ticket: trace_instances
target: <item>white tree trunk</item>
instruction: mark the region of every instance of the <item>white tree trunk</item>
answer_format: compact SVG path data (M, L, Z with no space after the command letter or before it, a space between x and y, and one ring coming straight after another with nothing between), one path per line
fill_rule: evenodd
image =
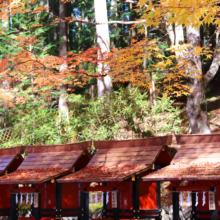
M172 47L174 45L178 45L183 43L184 41L184 36L183 27L182 25L176 26L168 25L167 31L171 42Z
M67 95L67 90L68 86L64 84L60 87L61 96L60 94L59 101L59 110L60 120L62 117L65 121L69 122L69 113ZM60 55L61 57L66 59L67 57L68 44L67 29L67 23L66 21L62 21L60 24L59 29L60 35L59 33L60 39L62 41L60 44ZM59 2L60 5L59 10L60 10L59 13L60 18L65 19L63 18L67 17L67 5L61 0ZM61 65L60 69L60 73L61 72L65 71L68 67L67 62L65 62Z
M98 24L100 25L96 25L97 43L100 48L102 53L106 52L110 52L110 44L109 29L108 24ZM108 21L107 8L106 0L94 0L95 12L95 18L97 23L99 22L103 22L107 23ZM99 97L103 96L106 92L110 92L112 88L112 81L110 75L105 75L107 76L101 77L99 78L97 82L98 92L98 97ZM108 72L108 68L107 66L102 64L102 62L98 62L98 72L101 74ZM101 59L101 56L98 58Z
M204 83L204 80L202 74L202 68L201 57L199 56L194 55L193 52L196 49L194 48L200 45L200 30L195 28L191 26L188 27L187 28L187 41L192 45L189 49L188 48L189 52L187 55L188 65L187 70L188 68L188 72L191 76L193 76L188 79L188 85L193 91L188 95L187 100L187 104L186 109L191 131L191 133L196 134L210 134L211 132L208 119L207 112L207 108L205 92L206 87Z

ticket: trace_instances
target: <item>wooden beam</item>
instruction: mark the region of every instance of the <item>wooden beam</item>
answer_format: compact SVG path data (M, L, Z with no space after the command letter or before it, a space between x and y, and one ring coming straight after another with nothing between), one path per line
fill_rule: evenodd
M56 183L56 217L62 217L62 184L60 183Z
M34 208L35 210L35 218L36 220L40 220L41 218L41 193L39 193L39 189L36 189L36 191L38 194L38 208Z
M133 181L133 213L134 219L137 219L139 215L139 176L135 176L135 181Z
M160 210L161 210L161 200L160 185L160 181L157 181L156 183L156 187L157 201L157 209ZM160 211L158 218L159 219L161 219L161 213Z
M211 211L211 220L218 220L218 201L216 189L215 187L210 187L210 191L214 191L215 193L215 210Z
M172 191L173 199L172 197L173 203L173 218L174 220L178 220L179 218L179 192L177 192L176 187L173 187Z
M192 219L197 219L197 206L195 206L196 202L196 192L194 191L192 191Z
M119 220L119 204L120 206L119 202L120 204L119 196L119 192L117 192L117 208L113 208L113 219L115 220ZM114 187L114 190L118 190L118 188L116 187Z
M14 194L14 190L12 189L11 189L11 199L10 214L10 219L15 220L19 219L18 218L18 214L16 202L15 196L16 198L16 194Z

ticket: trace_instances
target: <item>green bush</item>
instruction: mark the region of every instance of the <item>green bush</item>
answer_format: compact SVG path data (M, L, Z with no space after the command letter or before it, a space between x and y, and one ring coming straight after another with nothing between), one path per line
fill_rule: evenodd
M81 95L75 95L69 96L70 119L69 123L61 122L59 120L58 110L49 108L45 103L36 104L22 106L15 108L10 117L11 122L18 125L13 128L13 139L2 146L5 147L20 145L31 145L50 144L69 143L77 141L111 139L123 139L145 137L149 137L159 135L165 135L174 132L178 134L181 132L181 119L179 118L180 110L172 106L173 101L168 98L157 98L157 105L152 107L147 93L142 94L136 87L132 89L116 91L112 92L110 96L105 96L99 99L91 100L87 100Z

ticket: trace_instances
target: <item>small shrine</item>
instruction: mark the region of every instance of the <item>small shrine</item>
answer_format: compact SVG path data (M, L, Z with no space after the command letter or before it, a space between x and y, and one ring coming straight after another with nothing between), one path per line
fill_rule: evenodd
M142 219L151 218L160 219L161 206L160 205L160 183L155 181L144 182L141 178L145 175L170 164L172 158L167 147L171 142L172 136L165 136L161 137L135 140L111 141L95 141L94 144L97 151L86 167L81 170L58 179L57 182L63 184L69 184L68 189L71 189L71 183L80 183L81 187L78 189L81 191L80 218L82 220L89 220L89 204L91 199L89 196L89 192L97 192L102 196L103 208L102 218L106 219Z
M206 219L216 220L220 217L218 210L220 205L219 200L220 202L220 135L212 134L214 135L176 135L177 143L180 147L180 148L169 166L143 177L143 181L149 182L156 181L170 181L169 189L172 193L173 207L173 219L179 219L179 207L183 202L183 193L187 193L187 204L192 207L192 219Z
M20 155L24 153L25 147L14 147L16 148L12 148L0 149L0 176L3 177L8 174L14 171L16 171L19 166L22 162L23 161L23 157ZM0 185L0 216L10 216L10 210L11 204L10 206L11 200L11 189L10 185Z
M90 160L90 157L87 151L91 147L91 142L82 142L82 143L48 146L25 146L26 152L28 155L22 163L17 164L18 169L15 171L1 177L0 178L0 187L11 187L8 197L12 199L7 202L10 209L10 219L14 220L18 219L22 220L23 218L17 216L19 215L18 210L19 206L25 204L30 207L31 214L28 219L37 219L35 220L46 219L59 218L62 216L78 216L80 203L79 202L78 194L79 190L79 185L75 183L71 184L71 190L61 184L56 182L56 179L63 176L80 169L86 166ZM6 192L1 190L3 196L6 196ZM16 157L13 153L13 157L16 158Z

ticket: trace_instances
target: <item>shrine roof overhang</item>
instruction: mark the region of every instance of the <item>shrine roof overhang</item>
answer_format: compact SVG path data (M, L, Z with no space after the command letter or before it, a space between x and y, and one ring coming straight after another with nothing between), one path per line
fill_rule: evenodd
M25 160L23 162L18 168L18 170L7 175L0 177L0 184L21 184L38 183L42 183L62 176L68 173L72 172L76 164L85 157L89 157L87 150L83 150L88 148L88 141L87 144L81 143L68 145L40 146L40 150L38 146L26 146L26 152L29 153Z
M160 170L148 175L142 178L145 181L160 181L195 180L220 180L220 135L182 135L176 136L177 142L180 146L180 147L170 165Z
M145 181L181 181L188 180L186 181L207 180L220 180L220 162L216 163L202 162L204 163L200 163L194 164L193 163L187 164L179 163L171 165L168 166L148 175L144 176L142 179Z
M151 170L154 165L157 165L157 161L162 161L163 156L160 155L166 155L168 159L165 163L169 164L172 158L166 145L171 143L170 135L169 136L154 138L136 140L126 141L106 141L94 142L97 151L87 166L81 170L70 174L57 180L57 182L61 183L72 182L92 182L96 181L100 182L109 181L122 181L128 179L133 176L140 174L146 171ZM156 143L161 145L151 145ZM138 144L145 144L146 145L140 145ZM150 144L147 147L146 144Z
M24 153L25 148L23 147L12 147L14 148L10 148L0 149L0 176L1 176L9 172L15 171L22 162L23 161L23 157L20 155Z

